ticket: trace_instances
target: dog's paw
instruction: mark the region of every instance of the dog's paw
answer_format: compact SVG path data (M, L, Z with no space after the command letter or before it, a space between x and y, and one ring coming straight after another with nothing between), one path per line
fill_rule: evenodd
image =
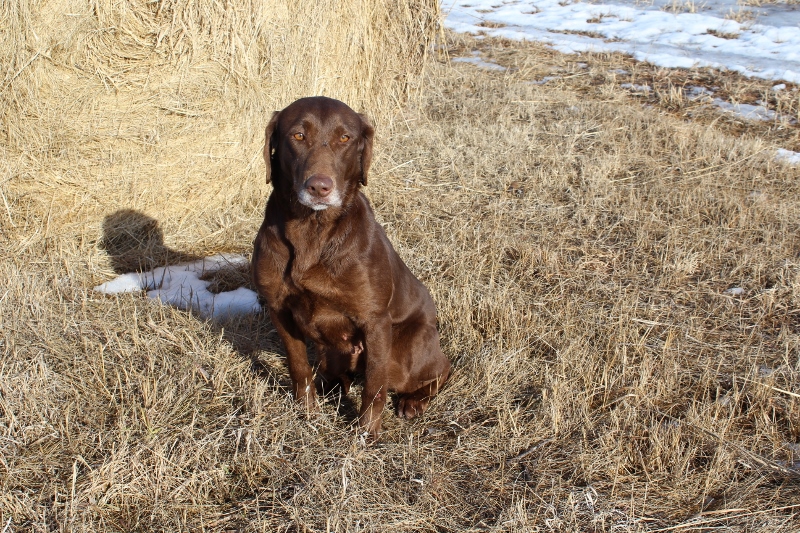
M424 413L429 403L429 399L422 399L405 396L400 396L398 400L396 411L396 416L409 420Z
M382 409L378 409L373 406L370 406L363 410L359 418L359 424L360 432L365 433L369 436L368 440L372 442L379 440L381 432L381 413Z
M314 413L319 412L320 409L317 400L317 394L314 385L309 385L304 387L297 387L295 390L295 399L300 406L302 410L308 413Z
M381 432L373 433L359 429L357 436L357 440L363 447L370 448L381 447L383 443L381 441Z

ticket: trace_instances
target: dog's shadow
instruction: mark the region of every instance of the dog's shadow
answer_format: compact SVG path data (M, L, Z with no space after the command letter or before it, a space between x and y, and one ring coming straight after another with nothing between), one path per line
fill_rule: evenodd
M199 259L197 255L188 254L171 249L164 244L163 232L159 226L158 221L147 215L135 210L128 209L118 211L106 216L103 222L103 234L99 244L109 257L112 267L117 274L148 271L160 266L177 264L189 262Z
M99 245L107 254L115 274L150 271L158 267L181 264L199 260L200 256L172 249L165 245L163 232L157 220L136 210L128 209L118 211L106 216L103 223L103 232ZM238 355L249 362L253 373L278 387L282 393L289 394L292 389L285 362L286 354L278 335L266 312L236 316L217 321L209 320L209 324L220 333ZM213 272L210 276L202 278L211 282L209 289L213 292L232 291L242 286L255 291L251 279L249 262L246 266L232 266ZM323 397L325 403L334 406L338 415L348 423L353 423L358 417L358 410L350 397L333 392ZM315 350L310 345L308 351L312 365L316 363Z

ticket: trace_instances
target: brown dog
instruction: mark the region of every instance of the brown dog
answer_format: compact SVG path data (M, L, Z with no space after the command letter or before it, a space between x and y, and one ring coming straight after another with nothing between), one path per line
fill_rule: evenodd
M273 116L267 127L264 152L267 181L274 185L266 207L265 218L254 243L253 274L258 291L266 300L272 321L286 348L295 398L311 409L317 409L313 374L307 358L305 339L311 339L317 346L322 389L340 387L346 395L354 372L365 375L359 424L375 438L380 432L382 411L389 391L398 392L397 415L408 419L422 413L449 375L451 365L440 349L435 307L429 292L400 259L376 220L366 197L359 190L366 182L371 159L374 130L366 118L339 101L324 97L301 98Z

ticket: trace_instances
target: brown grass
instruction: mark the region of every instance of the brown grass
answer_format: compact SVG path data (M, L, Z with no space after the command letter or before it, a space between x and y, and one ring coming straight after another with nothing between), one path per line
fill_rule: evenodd
M786 89L778 92L771 90L777 81L748 78L737 73L704 68L686 69L667 69L644 63L640 63L625 55L614 53L587 54L564 56L535 43L523 44L502 39L484 39L479 41L462 37L450 43L449 54L456 55L467 53L477 49L489 60L509 69L517 75L534 80L554 78L547 84L601 100L618 97L631 90L621 90L620 85L626 83L650 87L652 91L632 91L642 105L656 107L678 118L706 125L727 134L760 140L769 144L800 152L800 85L785 83ZM713 97L732 103L763 105L777 114L774 121L749 121L711 105L712 97L692 98L691 90L695 86L713 91Z
M487 58L516 66L503 73L443 62L431 64L419 99L376 122L381 135L368 191L382 224L413 271L430 287L438 304L444 350L454 363L454 375L424 418L406 424L385 413L385 439L376 447L364 447L353 429L353 401L330 401L311 419L298 411L289 397L282 349L266 316L250 317L220 326L133 295L105 298L90 289L138 260L141 266L218 251L249 251L267 193L256 139L273 104L250 100L228 68L185 69L181 86L207 88L182 95L155 87L131 89L103 89L100 76L65 71L57 91L32 74L4 92L2 214L0 318L0 527L12 531L679 531L797 531L800 441L800 170L773 161L774 138L758 130L733 132L720 121L688 120L673 109L631 97L607 71L617 56L562 57L541 47L451 36L446 43L452 53L481 46ZM551 69L563 77L544 86L530 83ZM36 58L19 76L49 64ZM151 79L173 72L170 64L151 73ZM745 289L739 297L724 293L732 286Z
M693 0L674 0L668 5L662 6L662 10L675 14L684 13L696 13L705 7L705 2L698 3Z
M737 5L760 7L764 5L769 5L784 4L789 6L799 4L798 0L737 0Z
M725 39L731 40L739 38L740 34L739 33L727 32L720 30L710 29L706 32L709 34L720 38Z
M757 13L750 9L740 6L735 12L731 7L728 14L724 15L726 19L733 20L741 24L753 21L757 18Z

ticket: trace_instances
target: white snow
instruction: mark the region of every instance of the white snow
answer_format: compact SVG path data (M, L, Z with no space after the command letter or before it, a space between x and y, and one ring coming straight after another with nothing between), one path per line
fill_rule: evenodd
M688 98L692 100L698 99L704 96L713 96L714 92L704 87L698 87L688 87Z
M722 110L736 115L748 120L765 121L785 120L788 124L795 124L795 119L788 117L779 117L776 112L765 107L760 100L757 105L738 103L731 103L719 98L712 98L715 92L703 87L689 87L687 90L687 97L691 100L697 100L706 97L708 102Z
M629 89L635 92L647 92L651 91L650 86L646 85L640 85L628 83L623 83L620 87Z
M776 159L787 164L794 166L800 165L800 153L784 149L778 149L776 155Z
M776 119L776 113L772 110L770 110L763 106L740 103L734 104L727 102L719 98L714 98L713 104L724 111L730 112L749 120L772 121Z
M444 0L445 26L454 31L542 42L563 53L576 53L586 51L616 51L631 54L635 59L668 68L710 67L736 71L748 76L800 83L800 4L786 2L764 3L756 8L737 5L737 0L710 0L698 2L691 0L617 0L613 3L590 3L579 0ZM714 96L714 91L701 87L691 87L686 95L691 99L707 98L709 104L748 120L761 121L784 120L790 124L797 124L794 118L780 117L766 106L727 102ZM502 66L483 61L477 51L469 57L453 59L475 64L481 67L505 70ZM776 159L791 165L800 165L800 154L779 148ZM625 83L620 86L639 93L650 92L650 86ZM786 83L777 83L771 89L776 92L787 90ZM751 21L737 15L749 10ZM543 84L555 78L546 77L533 84ZM629 73L619 69L611 72L624 75Z
M544 77L540 80L532 81L531 83L535 85L543 85L550 81L560 78L557 76L545 76L547 77Z
M213 293L208 289L211 282L199 279L205 275L227 268L245 265L249 262L246 257L234 254L220 254L185 264L162 267L143 273L126 273L93 289L104 294L114 294L147 290L147 296L185 310L190 310L204 318L219 320L259 312L261 309L256 292L243 287L232 291Z
M544 42L560 52L571 53L590 51L617 51L630 54L636 59L669 68L701 66L732 70L749 76L800 83L800 6L793 3L764 3L761 7L742 8L734 0L684 1L654 0L644 3L634 0L618 0L614 3L592 3L570 0L446 0L443 4L446 26L454 31ZM742 10L750 11L755 20L739 22L728 18Z
M453 58L453 61L460 62L470 63L484 69L506 71L507 69L495 63L487 62L481 59L479 52L475 51L471 53L471 57L459 57Z

